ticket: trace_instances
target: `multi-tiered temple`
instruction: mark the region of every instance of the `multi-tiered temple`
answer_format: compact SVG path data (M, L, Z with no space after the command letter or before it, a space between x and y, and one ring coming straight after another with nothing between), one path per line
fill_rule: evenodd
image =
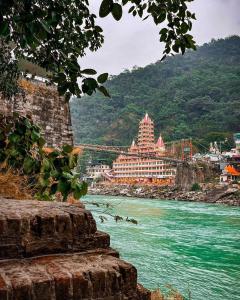
M166 151L164 142L161 133L156 143L155 144L154 137L154 123L148 115L147 112L145 116L140 122L139 126L138 139L136 144L134 140L132 144L128 150L129 153L134 154L147 154L155 156L159 156L159 159L146 158L140 157L121 155L114 161L113 165L114 177L114 181L118 183L134 184L135 183L149 183L163 185L168 185L173 183L175 177L176 169L168 162L161 160L161 156L162 157L166 155Z

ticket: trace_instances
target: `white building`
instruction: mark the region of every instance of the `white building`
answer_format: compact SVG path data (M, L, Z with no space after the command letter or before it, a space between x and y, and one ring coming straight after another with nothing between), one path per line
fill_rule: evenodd
M88 166L86 169L88 179L89 178L90 178L94 179L106 174L108 174L111 170L109 166L105 164L97 164L99 165Z

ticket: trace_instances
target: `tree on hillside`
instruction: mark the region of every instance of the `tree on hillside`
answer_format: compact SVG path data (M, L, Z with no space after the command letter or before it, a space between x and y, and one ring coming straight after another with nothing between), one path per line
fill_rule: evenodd
M78 58L85 56L87 48L94 52L101 47L104 41L103 31L101 27L96 24L97 16L90 11L88 0L12 0L4 1L0 0L0 38L12 46L14 54L17 59L24 58L46 69L49 74L51 81L57 83L59 92L69 98L71 94L79 96L83 93L91 94L97 89L105 95L109 94L102 84L107 80L108 74L106 73L99 75L96 80L90 75L96 75L96 71L92 69L85 69L84 71L78 63ZM160 41L165 43L164 56L173 52L179 52L184 53L186 49L195 49L195 43L192 36L189 33L192 27L192 19L195 19L195 15L188 10L187 4L194 0L102 0L99 10L99 16L103 18L111 14L115 20L119 21L122 18L123 6L128 6L128 13L143 19L152 18L156 25L167 22L160 31ZM77 84L80 78L82 81L81 87ZM4 87L0 88L3 92Z
M191 137L207 148L210 146L206 135L214 132L225 133L228 140L232 133L240 131L240 39L239 35L214 41L199 47L197 51L190 51L183 56L177 55L169 58L163 63L159 62L127 72L123 72L107 82L106 86L111 95L111 99L106 102L100 93L71 101L71 114L76 143L89 143L119 145L129 145L137 133L138 123L147 110L155 122L156 134L162 133L165 141ZM226 146L231 147L227 142Z

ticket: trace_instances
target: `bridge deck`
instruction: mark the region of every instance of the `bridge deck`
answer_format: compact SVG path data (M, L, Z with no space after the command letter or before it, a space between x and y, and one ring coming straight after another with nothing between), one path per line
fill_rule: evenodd
M103 152L107 152L122 155L120 154L127 156L151 159L156 159L171 162L179 164L184 162L184 160L178 159L173 157L161 156L156 155L152 153L146 154L148 153L132 153L122 149L127 148L125 147L119 147L109 146L99 145L85 144L81 144L79 145L75 145L75 149L76 148L80 150L86 149L92 151Z

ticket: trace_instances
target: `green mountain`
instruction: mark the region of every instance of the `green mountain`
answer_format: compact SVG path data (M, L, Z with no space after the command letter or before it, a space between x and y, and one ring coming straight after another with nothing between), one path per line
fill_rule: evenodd
M156 136L161 132L165 140L174 140L183 138L192 137L196 144L201 149L201 145L207 147L210 140L222 140L226 137L231 137L233 132L240 132L240 36L233 36L225 39L214 40L200 47L195 51L190 51L183 56L179 55L168 58L164 61L149 65L143 68L135 68L131 71L127 70L117 76L112 76L106 85L112 97L108 99L97 93L93 96L76 99L71 103L72 122L76 143L90 143L114 145L129 145L137 133L139 121L147 111L155 122Z

